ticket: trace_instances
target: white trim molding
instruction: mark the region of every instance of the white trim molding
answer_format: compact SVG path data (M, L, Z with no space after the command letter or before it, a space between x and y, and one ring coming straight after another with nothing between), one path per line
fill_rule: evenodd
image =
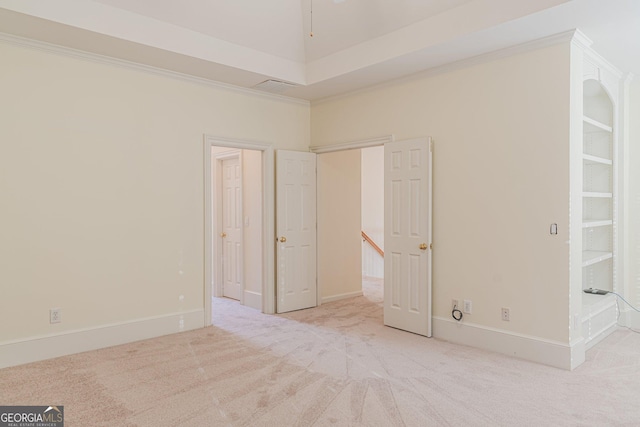
M570 346L569 344L526 335L513 333L466 322L459 322L449 319L433 316L433 336L453 343L466 345L523 359L563 369L570 370L576 367L584 361L584 346L581 351L575 351L580 347L580 343Z
M581 31L577 29L573 31L573 35L571 40L573 44L574 44L578 47L586 50L591 48L593 41L589 38Z
M0 343L0 368L8 367L104 348L201 328L204 323L203 309L187 311L117 323L65 332L53 335L37 336L22 340Z
M627 310L621 310L620 313L619 325L625 327L633 329L640 332L640 313L629 309ZM619 302L620 305L624 304L623 302Z
M244 290L244 305L258 310L262 310L262 294L252 291Z
M362 296L364 292L360 291L355 291L353 292L345 293L321 298L321 303L323 304L335 301L337 301L350 298Z
M310 151L314 153L319 154L341 151L349 150L366 148L384 145L386 143L394 141L394 135L383 135L385 136L354 141L310 147Z

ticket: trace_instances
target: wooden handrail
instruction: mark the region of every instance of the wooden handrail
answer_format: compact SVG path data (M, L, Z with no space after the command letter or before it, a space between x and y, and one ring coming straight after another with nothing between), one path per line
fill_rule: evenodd
M384 252L368 235L363 231L361 231L362 238L370 244L376 251L376 252L380 254L380 256L384 257Z

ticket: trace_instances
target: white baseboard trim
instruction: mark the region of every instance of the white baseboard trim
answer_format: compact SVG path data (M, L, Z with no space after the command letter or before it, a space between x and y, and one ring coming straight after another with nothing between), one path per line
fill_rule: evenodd
M572 364L572 347L564 343L509 332L468 323L460 323L453 320L433 316L432 323L434 337L451 342L470 346L500 353L535 362L563 369L570 370L579 365L579 355L575 354L576 361ZM581 357L584 358L584 350Z
M244 290L244 305L258 310L262 311L262 294L257 292Z
M570 348L571 350L571 365L570 369L572 370L576 368L586 361L586 346L584 338L581 338L576 341L572 343Z
M640 312L628 310L626 311L621 311L619 320L619 324L636 330L640 330Z
M79 330L64 332L54 335L33 337L23 340L0 343L0 368L18 365L108 347L200 328L204 326L204 309L195 310L141 319Z
M595 333L593 338L586 342L585 349L588 350L592 348L606 338L618 328L618 323L612 323L598 332L596 335Z
M361 291L350 292L326 297L322 297L321 302L322 304L349 298L361 296L363 295L362 291L360 290Z

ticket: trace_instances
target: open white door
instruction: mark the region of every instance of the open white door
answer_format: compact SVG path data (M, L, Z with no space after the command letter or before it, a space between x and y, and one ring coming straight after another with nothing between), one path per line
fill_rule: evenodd
M432 172L431 139L418 139L386 143L384 147L385 216L384 295L384 324L392 327L431 337L431 243L432 191L431 180Z
M276 155L276 224L277 313L280 313L317 306L316 255L316 157L314 153L277 150Z

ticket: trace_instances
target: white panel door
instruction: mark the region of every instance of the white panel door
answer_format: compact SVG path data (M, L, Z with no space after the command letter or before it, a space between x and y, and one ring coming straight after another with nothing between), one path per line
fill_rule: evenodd
M431 337L431 219L432 212L431 199L431 176L432 172L431 141L425 138L387 143L384 147L385 167L385 198L384 311L384 324L392 327Z
M278 313L313 307L317 306L316 255L316 155L312 153L277 150L276 155L276 227L277 309Z
M242 175L239 157L222 160L222 231L221 235L222 241L223 273L223 293L225 297L241 300L243 289L242 282L243 278L242 263L243 256L242 239L242 188L241 179Z

